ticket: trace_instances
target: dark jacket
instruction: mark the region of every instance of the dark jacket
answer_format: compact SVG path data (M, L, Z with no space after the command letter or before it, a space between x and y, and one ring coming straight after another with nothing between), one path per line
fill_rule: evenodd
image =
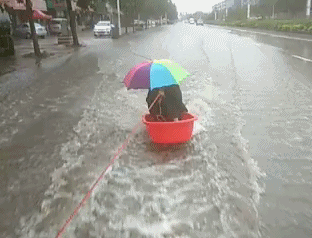
M175 86L165 87L161 89L164 91L165 95L161 100L158 100L150 110L150 114L154 116L161 115L167 120L172 120L175 118L179 118L181 121L181 117L183 113L184 112L188 112L188 111L185 105L183 104L182 99L182 93L178 85L173 85ZM149 108L153 102L156 98L159 92L159 89L155 89L153 90L148 92L148 94L146 100Z

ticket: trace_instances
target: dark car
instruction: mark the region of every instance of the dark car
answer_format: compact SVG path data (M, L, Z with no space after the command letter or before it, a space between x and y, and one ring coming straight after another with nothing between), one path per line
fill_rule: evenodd
M168 24L174 24L175 22L175 20L168 20Z

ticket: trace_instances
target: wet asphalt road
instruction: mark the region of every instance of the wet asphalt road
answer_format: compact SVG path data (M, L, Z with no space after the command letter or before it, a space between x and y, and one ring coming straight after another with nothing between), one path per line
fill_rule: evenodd
M274 238L295 237L312 237L312 228L311 119L312 104L311 99L311 38L292 36L286 38L269 33L256 34L212 26L196 26L179 23L175 25L152 29L116 40L90 38L87 42L88 46L63 59L62 66L57 65L61 61L48 63L39 71L33 71L26 89L11 93L1 104L1 204L1 223L0 230L4 237L53 237L113 155L147 108L145 104L146 91L126 91L121 82L124 76L131 67L144 60L140 55L149 58L170 58L186 68L192 75L181 86L184 100L189 110L199 116L199 122L206 129L195 135L190 143L173 147L164 147L150 143L143 126L82 210L69 226L64 237L270 237Z

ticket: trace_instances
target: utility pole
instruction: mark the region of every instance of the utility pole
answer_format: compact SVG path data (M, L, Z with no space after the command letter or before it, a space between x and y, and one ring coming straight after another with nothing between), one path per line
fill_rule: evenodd
M306 7L307 5L306 12L306 16L309 20L310 17L311 11L311 0L307 0L307 4Z
M28 19L30 27L32 39L33 39L34 52L36 57L38 61L37 63L39 63L40 62L41 54L38 42L38 38L36 32L33 19L33 12L31 0L26 0L26 12Z

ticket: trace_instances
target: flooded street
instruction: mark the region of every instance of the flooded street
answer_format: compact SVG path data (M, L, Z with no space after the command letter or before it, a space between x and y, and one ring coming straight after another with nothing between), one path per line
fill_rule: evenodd
M88 49L75 53L68 66L55 73L60 84L66 77L69 82L57 86L47 83L37 93L35 88L25 94L32 97L22 98L10 96L2 103L1 130L1 177L1 206L10 217L2 224L4 237L42 238L54 237L113 157L116 152L147 110L145 99L147 90L126 90L121 82L131 67L147 58L158 59L168 58L173 60L192 73L181 85L183 100L190 112L196 114L203 129L196 133L190 142L181 145L163 146L151 143L142 124L121 155L95 189L85 205L75 217L64 232L63 237L78 238L182 237L255 238L266 237L279 238L292 237L305 238L312 237L312 157L311 144L312 140L311 63L292 56L311 57L311 42L302 40L299 47L292 47L299 40L278 38L268 35L260 35L211 26L198 26L179 23L123 37L117 40L91 38L87 41ZM31 128L32 123L42 131L42 137ZM29 111L20 104L31 105ZM23 146L20 155L15 148ZM56 96L52 94L56 91L63 92ZM74 73L71 77L67 70ZM31 129L23 131L26 126Z

